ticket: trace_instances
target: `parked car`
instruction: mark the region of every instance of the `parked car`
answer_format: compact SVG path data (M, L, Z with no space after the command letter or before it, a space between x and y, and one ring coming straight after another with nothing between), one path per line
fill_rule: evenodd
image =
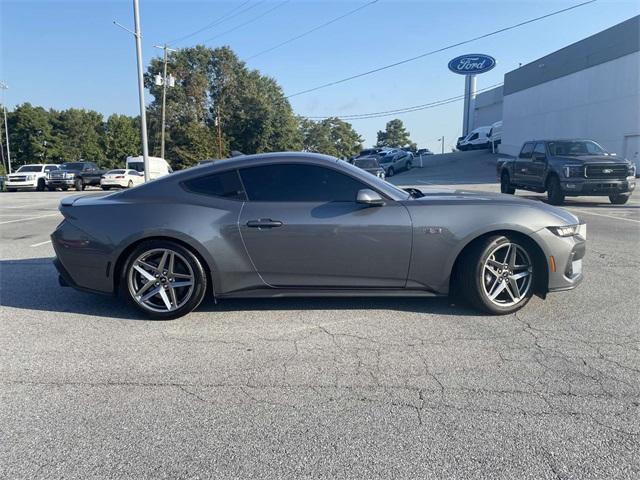
M165 159L158 157L148 157L149 167L149 179L152 180L172 173L173 171L169 163ZM127 157L126 162L126 169L129 169L144 173L144 160L143 156L139 156L135 157Z
M108 190L111 188L131 188L137 185L144 183L144 173L133 170L121 169L115 169L107 172L100 178L100 185L103 190Z
M499 121L492 124L491 128L488 135L490 144L489 148L493 145L497 149L501 143L502 133L502 121Z
M216 298L304 296L399 296L430 297L451 294L464 296L474 307L493 314L509 314L523 307L533 295L574 288L581 281L586 229L572 213L540 202L488 193L437 189L430 193L413 189L409 193L346 162L325 155L298 153L272 153L246 156L184 170L134 188L103 196L73 196L63 199L59 207L64 219L51 235L61 285L108 294L119 293L150 318L167 319L183 316L198 306L207 292Z
M434 153L427 148L421 148L423 149L418 149L416 153L416 156L423 156L434 155Z
M43 191L46 186L46 178L49 173L50 172L58 169L59 165L55 164L31 164L27 165L23 165L14 172L8 175L6 179L5 185L8 192L14 192L18 190L30 190Z
M374 156L378 159L378 162L385 172L385 176L391 177L396 173L403 170L409 170L412 168L413 158L413 154L410 153L401 149L389 149L378 153Z
M463 151L475 149L481 149L490 148L489 135L491 128L490 126L482 126L484 127L479 127L470 132L463 140L459 142L458 149Z
M79 161L77 162L70 162L64 163L57 169L50 172L46 180L46 186L48 190L52 191L58 188L65 190L72 186L78 191L82 191L88 186L100 186L100 180L105 171L100 169L94 162Z
M547 191L549 204L562 205L566 196L608 196L612 204L623 204L627 202L636 185L635 166L630 162L608 153L593 140L537 140L525 142L518 156L512 159L504 159L498 163L501 188L502 193L513 194L517 188L541 193Z
M361 158L358 158L353 161L355 166L364 170L384 180L385 176L385 171L379 164L377 159L373 157L365 157Z
M379 154L380 153L384 151L391 150L387 147L375 147L373 148L365 149L360 152L356 158L364 157L368 157Z

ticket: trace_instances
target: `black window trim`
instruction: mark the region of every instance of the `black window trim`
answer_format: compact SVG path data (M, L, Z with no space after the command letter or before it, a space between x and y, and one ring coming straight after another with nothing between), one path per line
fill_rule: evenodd
M535 149L536 142L529 141L524 143L518 156L518 158L529 159L533 158L532 157L533 150ZM531 145L531 151L530 153L524 155L529 155L523 157L523 152L525 149L526 145Z

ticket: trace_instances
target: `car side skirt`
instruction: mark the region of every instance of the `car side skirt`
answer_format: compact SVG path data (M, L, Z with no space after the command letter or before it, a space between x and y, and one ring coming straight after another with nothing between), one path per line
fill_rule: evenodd
M217 299L232 298L268 298L291 297L440 297L445 295L423 290L403 289L405 288L393 289L323 289L315 288L311 289L297 288L262 288L256 289L239 291L216 295Z

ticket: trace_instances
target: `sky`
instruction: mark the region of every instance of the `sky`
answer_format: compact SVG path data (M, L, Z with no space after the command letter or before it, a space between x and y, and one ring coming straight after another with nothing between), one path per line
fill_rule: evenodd
M228 45L251 67L276 79L287 95L399 61L573 5L585 0L501 1L378 0L353 14L292 43L251 59L252 55L368 3L373 0L342 1L282 0L185 1L140 0L144 64L162 53L154 45L171 42L211 24L230 12L234 16L175 44L176 48L202 44L213 47ZM113 113L139 114L134 36L115 26L113 20L133 29L132 1L62 1L0 0L0 79L10 87L2 94L9 109L25 101L48 108L64 109L71 107L97 110L107 116ZM507 72L640 13L639 1L600 0L575 10L349 82L289 98L295 113L308 116L345 115L384 111L431 102L464 94L464 77L447 71L447 62L455 56L470 53L485 53L497 58L497 67L477 77L478 90L501 82ZM439 137L445 136L445 148L453 146L462 129L462 101L399 116L420 148L440 149ZM376 132L395 116L351 121L368 146L376 142Z

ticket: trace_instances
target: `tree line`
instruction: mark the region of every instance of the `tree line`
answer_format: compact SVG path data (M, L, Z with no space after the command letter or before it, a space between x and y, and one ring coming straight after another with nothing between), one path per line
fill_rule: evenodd
M249 69L229 47L209 48L201 45L172 52L168 60L168 70L176 79L175 86L167 88L166 105L165 156L174 169L186 168L205 158L225 158L234 150L247 154L271 151L306 151L322 153L341 158L351 158L362 149L363 140L350 123L334 117L318 121L295 115L281 88L274 79ZM14 167L27 163L45 162L58 163L83 159L96 162L104 168L121 167L126 157L139 155L141 151L140 118L116 114L106 117L96 111L73 108L58 111L24 103L7 113L12 163ZM162 87L155 84L154 75L163 71L162 58L154 58L145 75L145 84L153 99L147 109L150 155L159 156L162 98ZM378 132L378 146L415 148L400 119L387 122L386 130Z

